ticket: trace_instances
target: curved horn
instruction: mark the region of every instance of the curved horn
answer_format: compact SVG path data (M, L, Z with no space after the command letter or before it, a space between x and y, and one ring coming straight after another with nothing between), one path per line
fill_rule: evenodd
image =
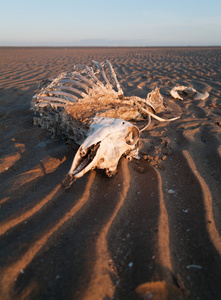
M127 136L126 134L125 140L128 145L135 145L139 139L140 134L139 129L135 126L130 126L129 128L128 126L127 132Z

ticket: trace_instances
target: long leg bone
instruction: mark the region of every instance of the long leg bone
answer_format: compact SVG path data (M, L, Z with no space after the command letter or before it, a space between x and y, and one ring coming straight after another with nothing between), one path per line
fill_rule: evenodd
M167 122L174 121L180 118L181 117L177 117L169 119L165 119L158 116L152 113L146 109L145 109L141 106L138 104L137 104L140 110L149 115L157 120L161 122Z

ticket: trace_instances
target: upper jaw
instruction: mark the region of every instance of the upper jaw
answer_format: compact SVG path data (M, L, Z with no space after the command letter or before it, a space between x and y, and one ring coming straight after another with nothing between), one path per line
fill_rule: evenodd
M89 147L83 151L81 145L75 156L70 170L68 174L77 178L82 177L85 173L94 168L95 168L98 156L97 155L98 148L100 147L100 142L99 144L91 145L93 146Z
M120 119L110 118L95 118L89 129L89 135L80 147L77 152L74 158L69 174L70 176L74 176L76 178L82 177L85 173L92 169L96 168L105 169L108 176L112 176L116 171L118 162L121 156L126 153L129 154L131 151L132 155L130 156L136 156L134 150L138 148L139 133L139 129L135 126L130 123Z

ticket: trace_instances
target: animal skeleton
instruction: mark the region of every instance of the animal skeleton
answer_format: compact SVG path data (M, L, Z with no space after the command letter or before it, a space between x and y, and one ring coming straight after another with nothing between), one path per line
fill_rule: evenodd
M154 114L161 112L164 108L162 96L157 88L147 95L146 100L135 96L129 97L125 97L112 66L109 61L100 63L93 61L95 68L84 65L76 65L73 72L62 73L54 79L43 82L40 86L40 91L32 98L32 109L41 116L34 118L34 124L39 125L45 128L53 134L63 134L70 139L81 145L74 158L69 174L70 177L78 178L82 176L90 170L96 168L105 169L108 176L112 176L116 173L118 162L123 155L130 159L134 158L138 158L138 147L140 132L148 127L152 116L159 121L173 121L180 117L178 117L166 120ZM148 119L148 125L140 131L136 125L132 125L129 121L138 121Z

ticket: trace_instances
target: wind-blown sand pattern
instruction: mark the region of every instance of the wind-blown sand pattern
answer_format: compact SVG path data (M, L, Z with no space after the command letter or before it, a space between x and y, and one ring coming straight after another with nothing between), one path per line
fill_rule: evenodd
M0 80L1 150L0 165L1 187L0 210L0 299L148 299L191 299L221 299L221 105L221 48L0 48L1 66ZM140 161L128 162L124 157L120 160L117 176L108 179L102 170L94 170L75 181L69 189L63 189L61 182L70 167L78 146L66 144L60 136L52 139L46 130L33 126L33 114L30 110L31 97L36 93L38 85L43 78L53 78L63 71L71 71L74 64L90 64L91 60L102 61L107 59L111 62L126 96L136 95L145 98L147 94L157 86L163 96L167 110L159 115L168 119L177 115L182 118L170 123L163 123L153 120L149 128L141 134ZM190 86L201 92L209 92L209 97L204 100L193 100L184 96L184 101L173 99L169 92L176 85Z

